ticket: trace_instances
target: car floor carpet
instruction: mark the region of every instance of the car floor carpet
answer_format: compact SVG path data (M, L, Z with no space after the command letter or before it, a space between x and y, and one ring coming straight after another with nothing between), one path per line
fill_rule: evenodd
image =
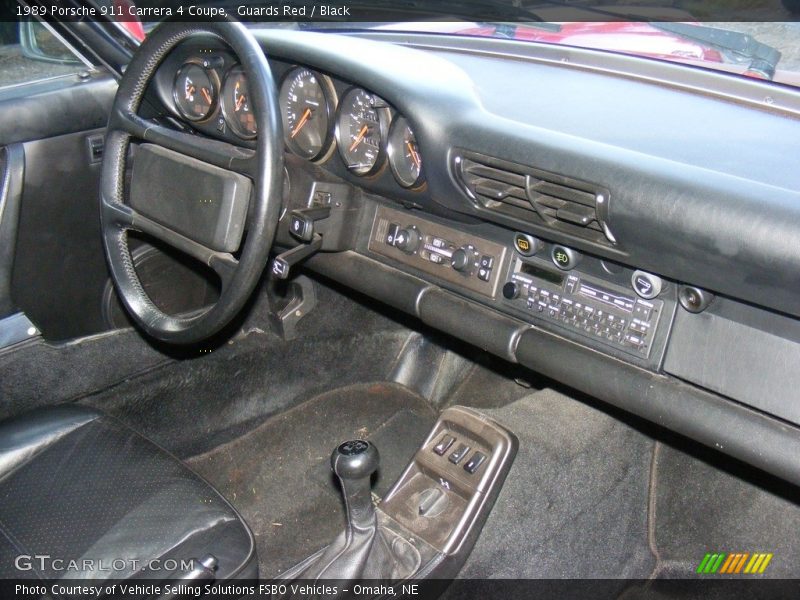
M245 435L186 461L189 465L204 477L232 502L252 529L256 539L262 578L276 576L329 543L345 527L343 503L329 464L331 452L340 442L353 438L371 439L379 449L381 460L373 491L381 497L400 475L436 420L436 411L424 399L400 385L382 382L347 386L323 393L271 418Z
M460 576L474 578L635 578L648 576L656 563L648 547L648 483L653 440L614 416L552 389L543 389L501 408L479 409L510 428L519 438L518 454L498 499Z
M264 334L251 334L248 338L217 350L208 356L190 361L177 362L128 380L83 401L119 419L181 458L196 455L237 437L274 415L287 410L309 397L327 390L355 383L372 381L388 372L405 341L407 334L400 332L378 332L341 338L296 339L290 343L271 344ZM371 356L369 361L363 360L363 355Z
M502 407L488 408L485 386L475 397L462 388L456 392L460 403L471 405L509 427L519 438L521 448L494 508L460 577L541 578L628 578L647 580L667 579L696 577L696 570L706 552L758 552L775 554L765 575L778 578L796 577L800 540L800 489L708 448L565 389L542 389ZM615 591L605 584L603 597L626 597L641 584L621 582ZM689 589L675 597L700 597L708 591ZM479 372L473 375L484 380L490 376Z
M39 339L8 349L0 354L0 397L4 400L0 404L0 420L13 415L43 406L69 401L114 385L126 379L165 365L173 361L173 357L143 338L140 333L132 329L121 329L57 344L51 344Z
M258 426L265 420L327 390L358 383L387 380L411 332L393 320L367 308L356 299L347 297L324 285L316 284L318 306L298 322L296 337L287 341L269 331L263 310L255 311L244 331L224 344L179 361L173 361L116 383L83 398L82 402L110 414L182 458L199 454L237 437Z
M655 454L654 485L655 493L653 511L652 536L659 560L656 578L696 577L696 570L706 553L770 553L774 555L762 577L793 578L798 577L798 558L800 550L800 489L705 448L694 445L689 453L668 443L659 443Z

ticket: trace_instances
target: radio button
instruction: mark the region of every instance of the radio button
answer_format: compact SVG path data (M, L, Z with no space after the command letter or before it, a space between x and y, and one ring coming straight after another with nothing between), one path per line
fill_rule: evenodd
M505 283L502 289L502 293L505 298L509 300L513 300L519 296L519 286L514 282L510 281Z
M576 293L579 280L578 276L573 275L569 275L567 279L566 286L566 292L571 294Z
M633 314L644 321L649 321L651 314L651 307L648 306L641 302L637 302L634 308Z

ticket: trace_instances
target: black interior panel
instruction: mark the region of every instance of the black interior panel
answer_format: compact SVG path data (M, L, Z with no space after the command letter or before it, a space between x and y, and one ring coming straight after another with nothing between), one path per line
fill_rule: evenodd
M800 425L800 403L796 394L800 386L800 323L793 319L718 297L708 310L700 314L693 314L681 309L677 312L669 347L663 369L673 375L764 411L796 424Z
M20 86L14 86L0 90L0 113L4 116L0 122L0 144L31 141L106 126L112 101L116 90L116 81L102 71L95 71L93 75L83 77L76 75L55 78Z
M12 286L13 299L48 339L64 339L104 330L101 309L103 292L108 276L100 235L98 198L100 163L91 164L87 140L91 136L103 134L103 130L92 130L24 143L26 168Z

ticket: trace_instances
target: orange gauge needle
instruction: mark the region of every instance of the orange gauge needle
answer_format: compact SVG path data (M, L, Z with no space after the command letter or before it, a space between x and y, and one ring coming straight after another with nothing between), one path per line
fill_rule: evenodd
M246 98L242 93L242 96L241 94L236 102L235 109L238 112L240 110L246 99Z
M420 168L421 162L417 152L413 147L410 141L406 141L406 144L409 151L411 157L417 168Z
M306 108L302 115L300 120L297 124L294 130L291 132L290 137L293 138L297 135L302 128L307 122L311 115L312 109Z
M191 98L195 91L195 87L194 86L190 86L186 91L186 96L187 100Z
M364 125L358 134L353 143L349 149L351 153L361 142L368 131L368 126Z
M210 104L212 103L212 99L209 92L206 88L201 88L201 92L208 103Z

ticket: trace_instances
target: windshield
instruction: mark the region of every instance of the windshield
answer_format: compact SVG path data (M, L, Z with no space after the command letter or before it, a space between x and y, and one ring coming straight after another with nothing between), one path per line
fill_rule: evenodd
M158 20L168 17L207 18L225 13L258 27L287 27L313 29L382 30L496 38L541 44L557 44L639 56L648 59L667 61L800 87L800 0L776 0L764 3L754 0L735 8L733 3L699 3L693 0L674 0L667 9L656 5L651 1L633 2L526 2L522 0L446 0L422 2L415 0L357 0L320 3L298 0L275 3L253 2L202 2L189 5L176 1L158 2L151 0L95 0L95 5L121 23L132 36L141 39ZM744 21L720 20L747 17L740 7L756 6L750 15L760 20ZM763 12L762 3L770 6L769 12Z

